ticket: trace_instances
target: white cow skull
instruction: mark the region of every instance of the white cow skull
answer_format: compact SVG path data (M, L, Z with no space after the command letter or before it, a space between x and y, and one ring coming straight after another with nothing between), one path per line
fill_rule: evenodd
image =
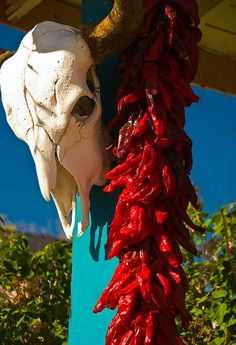
M39 24L24 37L17 52L2 65L0 79L3 104L7 115L7 120L16 135L29 145L35 164L41 192L45 199L50 200L50 193L54 200L64 229L67 237L71 237L75 220L76 192L77 190L81 198L82 214L82 224L78 223L78 235L82 234L88 226L89 200L89 195L92 185L102 185L104 181L104 174L108 168L107 158L104 150L106 133L102 130L101 117L101 106L98 80L95 73L95 69L88 45L81 36L80 31L67 26L51 22L44 22ZM87 83L89 76L92 80L94 90L90 90ZM72 221L70 225L68 218L72 208Z
M100 185L104 183L104 174L108 168L108 162L104 148L106 140L106 136L101 123L101 108L99 88L99 83L95 71L95 65L101 62L112 53L121 51L133 41L142 25L144 13L142 0L115 0L114 5L108 16L96 25L82 26L78 29L52 22L44 22L39 24L24 37L17 52L10 58L5 61L12 53L0 54L0 67L3 62L0 72L0 81L3 103L7 116L7 121L17 136L28 144L35 162L40 188L45 199L50 200L50 193L54 200L64 229L67 237L71 237L75 221L76 191L80 193L82 209L82 224L78 223L78 235L82 234L88 226L89 200L89 193L93 184ZM93 87L91 91L88 86L88 78L92 81ZM70 225L68 217L72 209L72 220Z

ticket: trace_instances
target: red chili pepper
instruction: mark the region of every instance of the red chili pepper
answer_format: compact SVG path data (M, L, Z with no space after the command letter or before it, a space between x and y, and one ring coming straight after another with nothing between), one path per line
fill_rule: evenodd
M119 133L118 143L117 150L116 154L118 158L122 158L130 147L132 140L132 138L133 124L131 116L128 121L120 130Z
M144 97L145 93L144 89L142 85L137 85L135 89L130 93L122 98L121 101L122 102L126 103L124 104L129 104L134 103L138 101L142 98Z
M139 120L137 124L134 124L134 126L132 134L134 136L140 136L144 134L145 130L146 130L148 125L149 115L146 113L144 113L143 117Z
M191 88L190 83L196 71L198 57L197 46L200 36L197 26L198 19L195 0L176 0L163 3L159 0L144 0L145 17L143 27L135 41L123 51L118 69L123 78L117 94L118 112L109 125L110 130L119 124L120 128L118 143L112 145L112 152L120 160L119 165L110 171L106 176L111 182L103 189L109 193L117 188L121 189L114 217L111 223L106 248L110 249L108 259L116 255L120 261L118 268L95 307L95 312L107 307L114 310L118 306L118 312L109 326L105 345L184 345L176 330L175 319L179 314L185 326L190 318L184 304L184 300L188 285L185 273L181 267L182 257L179 244L196 255L196 251L191 243L188 228L201 230L191 222L186 213L189 201L197 208L197 195L188 176L192 167L191 142L184 131L185 119L185 107L198 100Z
M179 292L179 289L174 289L176 290L173 290L170 296L173 303L179 312L181 317L181 321L182 321L184 327L187 327L192 318L191 317L185 306L184 295Z
M147 91L148 90L153 94L151 95L156 95L159 93L158 90L158 65L153 62L148 62L143 65L140 74L141 80L144 84Z
M198 6L196 1L182 0L174 0L179 4L177 5L181 6L182 10L185 11L190 18L198 21L199 20L198 11ZM196 24L197 26L197 23Z
M173 212L172 211L170 223L168 224L167 225L169 231L173 231L175 233L181 234L180 235L188 240L190 239L190 235L188 230L185 226L182 220L178 219L175 213Z
M186 144L183 149L182 152L185 163L185 170L187 174L190 174L192 167L193 163L192 158L192 144Z
M131 339L130 344L131 345L142 345L144 344L145 334L145 325L141 315L138 315L135 320L134 323L135 333L133 338Z
M147 265L143 264L142 264L139 270L137 270L136 275L138 282L139 283L141 292L144 299L145 300L148 302L151 298L151 272Z
M160 150L158 153L158 159L159 169L162 176L163 181L165 188L165 192L168 197L172 197L174 195L176 188L176 179L173 171L168 161L164 156Z
M152 272L155 273L159 272L165 264L166 264L167 260L164 256L160 255L159 254L158 258L153 261L151 268Z
M137 279L135 279L135 280L122 289L120 289L120 290L116 292L114 297L118 300L122 295L125 295L133 293L137 293L138 290L139 292L139 285Z
M132 185L132 183L133 179L132 179L131 175L127 175L125 176L121 176L115 180L111 181L111 183L104 188L104 192L112 192L119 188L128 184Z
M154 125L157 139L164 137L166 131L167 117L166 111L165 109L158 101L154 101L154 98L152 93L147 89L146 88L146 92L148 103L149 101L148 109Z
M135 293L134 293L121 296L118 303L118 309L120 317L121 317L122 323L125 328L125 329L129 329L133 321L135 313L135 306L137 302L137 300L140 296L139 292Z
M156 156L153 148L149 145L147 147L149 152L145 153L145 147L144 150L144 159L141 161L133 180L135 183L140 184L148 177L155 168L156 166Z
M156 203L155 208L156 209L155 214L156 220L158 224L163 224L165 222L169 215L170 210L169 209L169 205L164 202L160 202L160 201Z
M193 102L197 102L199 101L199 97L195 95L191 88L191 87L184 79L180 79L174 86L178 91L182 93L182 94L188 101L192 103Z
M141 159L136 171L135 178L140 175L145 165L147 164L151 157L151 152L152 148L150 143L147 141L145 143L142 155L142 159Z
M145 224L145 212L143 208L139 206L131 206L130 211L130 228L133 228L138 230L136 231L141 231L143 228Z
M156 244L162 255L164 256L171 266L176 267L177 267L181 264L182 260L182 258L176 251L173 244L175 240L170 238L167 234L163 226L159 224L156 228L155 232L153 233Z
M155 143L158 148L164 149L168 148L173 147L174 143L174 139L172 138L162 138L158 139L155 139Z
M111 309L115 309L117 302L116 294L118 293L119 289L122 291L121 287L122 288L128 284L129 284L132 279L131 275L127 273L121 277L117 277L113 283L106 288L95 306L93 311L96 313L102 311L105 307L109 307Z
M204 233L205 230L202 227L198 226L192 222L192 221L188 215L185 210L181 209L180 207L176 207L176 211L178 215L182 218L183 221L193 229L199 232L200 233Z
M191 253L196 256L198 255L198 252L196 248L192 245L190 241L185 238L181 236L181 234L176 233L175 236L176 239L181 246Z
M138 228L132 227L132 225L130 224L126 226L122 227L122 228L119 233L115 234L111 240L110 236L110 232L108 238L108 243L112 243L111 249L110 250L108 256L109 259L113 257L118 255L126 246L138 244L139 242L144 240L145 238L149 236L152 230L151 226L147 224L145 225L144 223L140 223Z
M148 316L146 322L146 335L144 343L144 345L151 345L154 339L154 334L155 326L154 315L158 313L152 311L148 313Z
M176 58L169 52L164 51L161 55L160 60L160 76L163 82L168 83L168 87L169 89L169 84L173 84L177 82L180 78L181 77L181 73L180 66Z
M106 174L105 176L107 179L111 179L116 178L121 176L119 175L123 175L127 173L130 174L131 172L129 169L132 169L132 173L136 171L137 167L141 161L142 153L138 154L135 158L132 152L131 154L128 155L124 163L118 165Z
M110 225L110 234L113 230L114 229L118 227L123 226L127 224L127 219L125 218L127 210L129 206L128 203L124 202L119 198L116 209L114 217L111 224ZM123 189L122 195L126 195L125 194Z
M123 248L127 239L127 234L122 234L124 235L119 235L119 238L117 239L112 239L112 246L107 256L108 261L110 259L111 259L119 254Z
M153 301L157 306L159 311L161 312L169 318L173 318L174 319L176 315L175 308L173 302L169 300L171 299L165 297L161 290L161 289L156 283L152 283L152 297Z
M153 41L151 43L147 51L147 53L145 56L145 62L151 62L155 61L159 58L161 53L163 49L164 43L164 35L162 31L157 31Z
M167 269L169 274L172 279L173 284L175 282L177 285L182 284L182 286L184 289L184 293L186 293L188 289L189 285L188 281L186 277L186 275L182 267L180 266L176 268L171 267L173 266L167 265Z
M128 345L130 344L130 340L133 338L134 332L133 330L130 330L126 332L121 339L121 340L119 345Z
M159 185L147 185L137 192L135 193L130 192L130 194L128 195L123 196L121 200L123 201L130 202L149 202L155 199L157 195L159 195L161 191L161 186Z
M187 344L183 342L180 336L178 336L176 337L177 345L185 345Z
M169 93L167 89L160 79L159 82L159 87L162 98L163 104L167 110L171 112L172 111L172 107L170 99Z
M146 16L143 27L140 33L139 32L139 37L147 37L150 33L151 27L153 20L154 14L155 16L155 11L153 11L153 12L149 10L148 13L150 14Z
M155 13L154 8L155 7L156 7L159 1L160 0L151 0L147 1L144 1L144 5L143 3L145 14L149 13L151 11Z
M170 280L166 275L163 269L161 272L162 273L157 273L157 275L156 275L158 279L164 290L164 294L167 296L171 294L172 292L172 285Z
M113 319L108 328L107 334L106 337L106 345L119 345L119 342L121 338L125 331L120 318L119 314L117 313L115 317Z

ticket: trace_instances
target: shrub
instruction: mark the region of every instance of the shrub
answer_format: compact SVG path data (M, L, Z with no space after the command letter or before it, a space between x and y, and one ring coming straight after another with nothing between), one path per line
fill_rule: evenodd
M1 345L19 345L24 344L37 345L42 344L59 345L66 344L70 304L71 251L71 245L60 241L53 242L40 251L33 253L29 252L28 242L24 234L13 231L1 231L0 244L0 341Z

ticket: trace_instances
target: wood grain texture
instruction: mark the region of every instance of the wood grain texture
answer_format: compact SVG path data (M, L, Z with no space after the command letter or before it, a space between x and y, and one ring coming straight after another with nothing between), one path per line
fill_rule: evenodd
M5 61L15 53L14 51L7 51L1 48L0 49L0 68L4 61Z
M37 23L47 20L69 25L76 27L80 26L81 16L81 8L67 4L59 1L53 0L44 0L36 6L29 12L20 18L19 18L13 22L8 22L9 24L19 28L27 31L32 29ZM6 21L2 20L2 22L8 23Z
M4 20L5 19L6 7L6 2L5 0L1 0L0 3L0 20Z
M201 87L215 90L229 94L236 95L236 84L235 80L236 72L236 60L230 58L224 55L217 54L200 48L199 53L200 60L199 61L199 65L197 73L193 82Z

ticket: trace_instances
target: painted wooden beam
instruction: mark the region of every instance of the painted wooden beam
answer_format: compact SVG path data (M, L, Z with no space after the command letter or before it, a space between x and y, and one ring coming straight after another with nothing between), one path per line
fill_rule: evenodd
M108 261L106 259L106 252L104 246L107 239L108 225L111 221L113 216L117 197L103 192L101 188L96 187L92 189L91 198L90 226L82 237L78 238L74 236L73 241L72 259L71 312L69 327L69 345L104 345L107 327L115 311L106 310L98 314L93 314L93 309L100 295L112 276L118 261L115 259ZM116 59L113 57L102 64L98 69L98 73L101 84L101 91L103 111L103 121L107 122L115 113L115 97L117 81L115 70ZM83 23L94 23L99 21L110 11L111 7L110 3L102 0L84 0L82 7L82 19ZM77 216L80 217L80 209L77 209Z
M201 47L200 50L200 62L198 71L194 83L207 88L236 95L235 76L236 63L234 59L214 51ZM15 21L7 22L5 16L6 4L6 0L0 0L0 22L4 23L13 27L22 29L26 31L32 28L37 23L44 20L51 20L77 27L81 19L81 10L78 6L74 6L70 4L55 0L33 0L35 1L39 1L38 5L34 7L26 14ZM100 2L89 0L85 0L83 6L83 10L87 11L88 21L96 20L97 15L100 11L101 6L105 8L109 6L108 2ZM225 2L222 0L198 0L199 3L200 15L204 16L216 6ZM92 13L86 10L92 6ZM203 29L203 36L204 34L204 27Z
M200 48L200 59L198 71L194 80L194 84L200 85L200 87L212 89L229 94L236 95L236 84L235 80L236 72L236 60L226 56L222 55Z
M5 0L1 0L0 3L0 21L3 20L5 20L6 6L6 2Z
M201 17L211 10L213 8L223 1L224 0L198 0L199 7L199 11L200 17Z
M3 23L9 24L19 28L27 31L31 29L39 22L47 20L54 21L64 24L67 24L76 27L80 24L81 18L81 11L80 7L54 0L36 0L30 8L30 6L23 8L18 9L16 12L12 13L10 17L0 20Z
M7 8L6 13L6 17L8 21L13 22L17 22L18 20L26 15L34 9L42 0L28 0L23 2L21 1L17 6L16 2L13 3Z

